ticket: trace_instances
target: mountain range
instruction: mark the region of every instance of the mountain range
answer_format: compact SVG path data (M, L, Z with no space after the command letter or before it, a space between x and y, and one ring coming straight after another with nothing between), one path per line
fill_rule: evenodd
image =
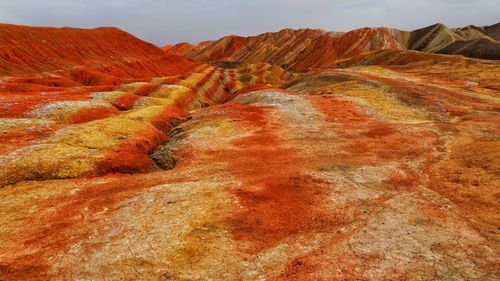
M336 60L348 57L361 52L388 49L413 50L434 53L462 55L475 58L494 59L500 59L500 22L494 25L481 27L471 25L463 28L449 28L441 23L409 32L391 28L364 28L346 32L327 32L315 29L303 29L299 30L285 29L275 33L266 33L255 36L244 37L231 35L212 42L207 41L194 45L187 43L181 43L166 49L167 53L180 55L197 60L210 61L238 61L252 63L260 61L276 64L291 70L302 71L331 66Z

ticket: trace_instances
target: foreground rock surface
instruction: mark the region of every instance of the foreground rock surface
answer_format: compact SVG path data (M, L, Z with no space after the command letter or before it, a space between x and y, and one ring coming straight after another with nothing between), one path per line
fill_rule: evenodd
M29 96L36 101L18 112L6 107L0 120L0 186L0 280L499 280L500 253L498 206L500 179L499 118L500 62L398 50L386 50L361 54L335 63L337 67L304 74L290 73L277 66L264 63L239 65L235 68L223 68L195 62L188 72L183 68L177 75L129 81L103 88L89 88L79 85L59 86L73 94L54 92L47 101L43 92L33 90ZM5 91L0 97L22 107L22 101ZM12 81L1 81L5 87L13 87ZM22 87L32 84L24 81Z

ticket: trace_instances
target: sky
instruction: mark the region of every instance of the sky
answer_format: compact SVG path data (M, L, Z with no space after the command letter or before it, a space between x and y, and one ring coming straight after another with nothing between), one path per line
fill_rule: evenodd
M330 31L347 31L363 27L387 26L407 30L412 30L440 22L452 27L471 25L490 25L500 21L500 0L311 0L70 0L0 0L0 22L13 24L60 27L65 26L88 28L103 26L116 26L144 40L160 46L182 42L196 43L200 41L217 39L223 36L234 34L245 36L254 35L270 31L276 31L286 28L319 28Z

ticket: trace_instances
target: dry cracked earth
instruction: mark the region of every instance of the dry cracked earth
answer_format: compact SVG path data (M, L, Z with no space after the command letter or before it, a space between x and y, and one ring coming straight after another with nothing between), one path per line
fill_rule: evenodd
M83 61L61 63L60 71L22 68L15 64L4 64L0 85L0 280L500 280L499 204L500 200L500 61L392 49L364 52L335 62L334 66L300 72L268 62L204 62L170 55L136 62L113 61L99 66ZM11 54L0 53L5 58L15 61ZM74 63L86 67L75 72ZM8 72L21 68L24 74ZM137 76L130 68L145 73ZM14 33L16 27L2 27ZM147 63L156 65L145 70Z

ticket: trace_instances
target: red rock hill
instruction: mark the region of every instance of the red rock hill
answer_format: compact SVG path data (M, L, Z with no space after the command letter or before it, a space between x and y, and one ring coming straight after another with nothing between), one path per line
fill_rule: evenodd
M69 28L35 27L0 24L0 75L24 75L37 74L43 72L58 72L84 66L85 71L98 70L116 76L127 77L142 77L166 75L185 71L197 64L185 58L165 54L160 48L139 39L117 28L105 27L90 29Z

